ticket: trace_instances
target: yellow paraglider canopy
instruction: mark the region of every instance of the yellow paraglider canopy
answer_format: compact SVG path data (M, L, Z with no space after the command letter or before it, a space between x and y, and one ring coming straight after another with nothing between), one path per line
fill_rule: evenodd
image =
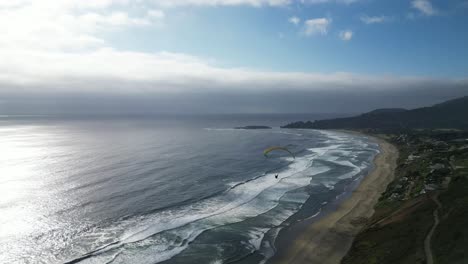
M277 146L273 146L271 147L270 147L266 149L265 149L263 153L265 157L268 157L268 155L270 152L278 150L288 152L294 159L295 157L295 155L289 150L285 147Z

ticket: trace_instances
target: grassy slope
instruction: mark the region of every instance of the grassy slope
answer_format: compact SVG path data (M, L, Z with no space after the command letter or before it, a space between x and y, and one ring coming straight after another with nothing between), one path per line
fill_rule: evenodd
M433 224L432 212L435 207L435 203L424 194L406 201L392 201L388 199L388 195L384 193L383 198L376 207L376 211L367 228L360 233L356 238L351 249L342 262L346 264L384 263L425 263L425 259L423 245L425 236ZM432 245L435 263L443 264L448 263L468 263L468 150L453 152L448 154L454 158L454 164L457 168L454 173L449 189L441 193L439 199L443 205L440 215L440 223L433 236ZM400 158L395 181L387 187L392 190L392 185L398 184L398 179L403 176L407 176L419 171L424 174L424 170L428 167L427 160L422 160L410 166L402 165L408 153L404 146L400 146ZM413 193L420 191L416 180Z
M443 205L443 209L441 212L441 221L439 227L436 229L433 240L433 249L435 256L435 262L440 264L451 263L468 263L468 150L467 153L459 155L459 158L455 165L465 167L465 168L455 170L455 176L447 191L441 194L439 198Z
M432 226L432 220L430 217L434 206L430 200L426 199L422 199L410 212L399 215L386 223L380 226L368 228L357 236L349 253L341 262L346 264L357 263L362 264L366 263L373 264L386 264L405 263L412 264L425 262L423 243L425 235Z
M394 201L381 201L376 207L376 212L372 218L368 227L357 236L350 251L347 256L343 259L342 263L349 264L368 264L420 263L425 263L424 250L424 238L427 233L433 224L432 215L435 205L427 196L424 195L406 202Z
M424 237L432 225L432 218L431 216L434 206L433 202L422 195L416 202L412 200L405 202L387 199L388 195L384 193L381 200L376 206L376 210L372 218L370 219L368 227L357 236L347 256L343 259L342 263L347 264L369 264L373 263L377 264L412 263L424 263ZM395 181L390 184L388 189L397 184L399 179L415 168L402 165L408 156L409 152L406 148L400 146L399 150L400 154L396 171Z

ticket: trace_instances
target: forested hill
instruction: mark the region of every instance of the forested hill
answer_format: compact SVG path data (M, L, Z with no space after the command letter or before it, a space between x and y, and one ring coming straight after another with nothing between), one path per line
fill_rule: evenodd
M429 107L425 107L409 110L399 108L383 109L379 109L353 117L323 120L290 123L282 128L301 128L324 129L385 129L389 130L408 129L424 129L445 128L468 129L468 96L466 96Z

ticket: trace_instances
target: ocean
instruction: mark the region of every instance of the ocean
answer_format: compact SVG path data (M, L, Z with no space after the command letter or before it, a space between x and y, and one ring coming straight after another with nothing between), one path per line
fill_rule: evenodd
M322 208L347 191L347 187L367 174L372 167L372 160L379 150L378 145L365 137L329 131L279 129L288 122L315 118L307 115L247 115L169 116L133 116L70 117L48 116L0 116L0 263L260 263L264 263L276 253L275 241L280 231L294 222L315 217L320 214ZM266 159L262 151L271 146L284 146L295 154L295 158L285 152L274 152ZM274 129L260 130L241 130L232 128L245 125L271 125Z

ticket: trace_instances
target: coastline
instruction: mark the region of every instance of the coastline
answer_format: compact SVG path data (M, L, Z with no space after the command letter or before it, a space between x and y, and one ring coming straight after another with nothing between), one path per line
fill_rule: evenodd
M310 222L305 226L287 236L285 245L269 263L340 263L342 258L346 255L352 244L354 238L364 226L367 219L373 215L375 205L382 192L384 192L388 184L393 180L398 154L397 148L382 139L366 135L376 141L379 144L381 152L374 157L374 167L370 173L362 179L346 199L340 201L333 210ZM339 131L341 132L363 134L350 131Z

